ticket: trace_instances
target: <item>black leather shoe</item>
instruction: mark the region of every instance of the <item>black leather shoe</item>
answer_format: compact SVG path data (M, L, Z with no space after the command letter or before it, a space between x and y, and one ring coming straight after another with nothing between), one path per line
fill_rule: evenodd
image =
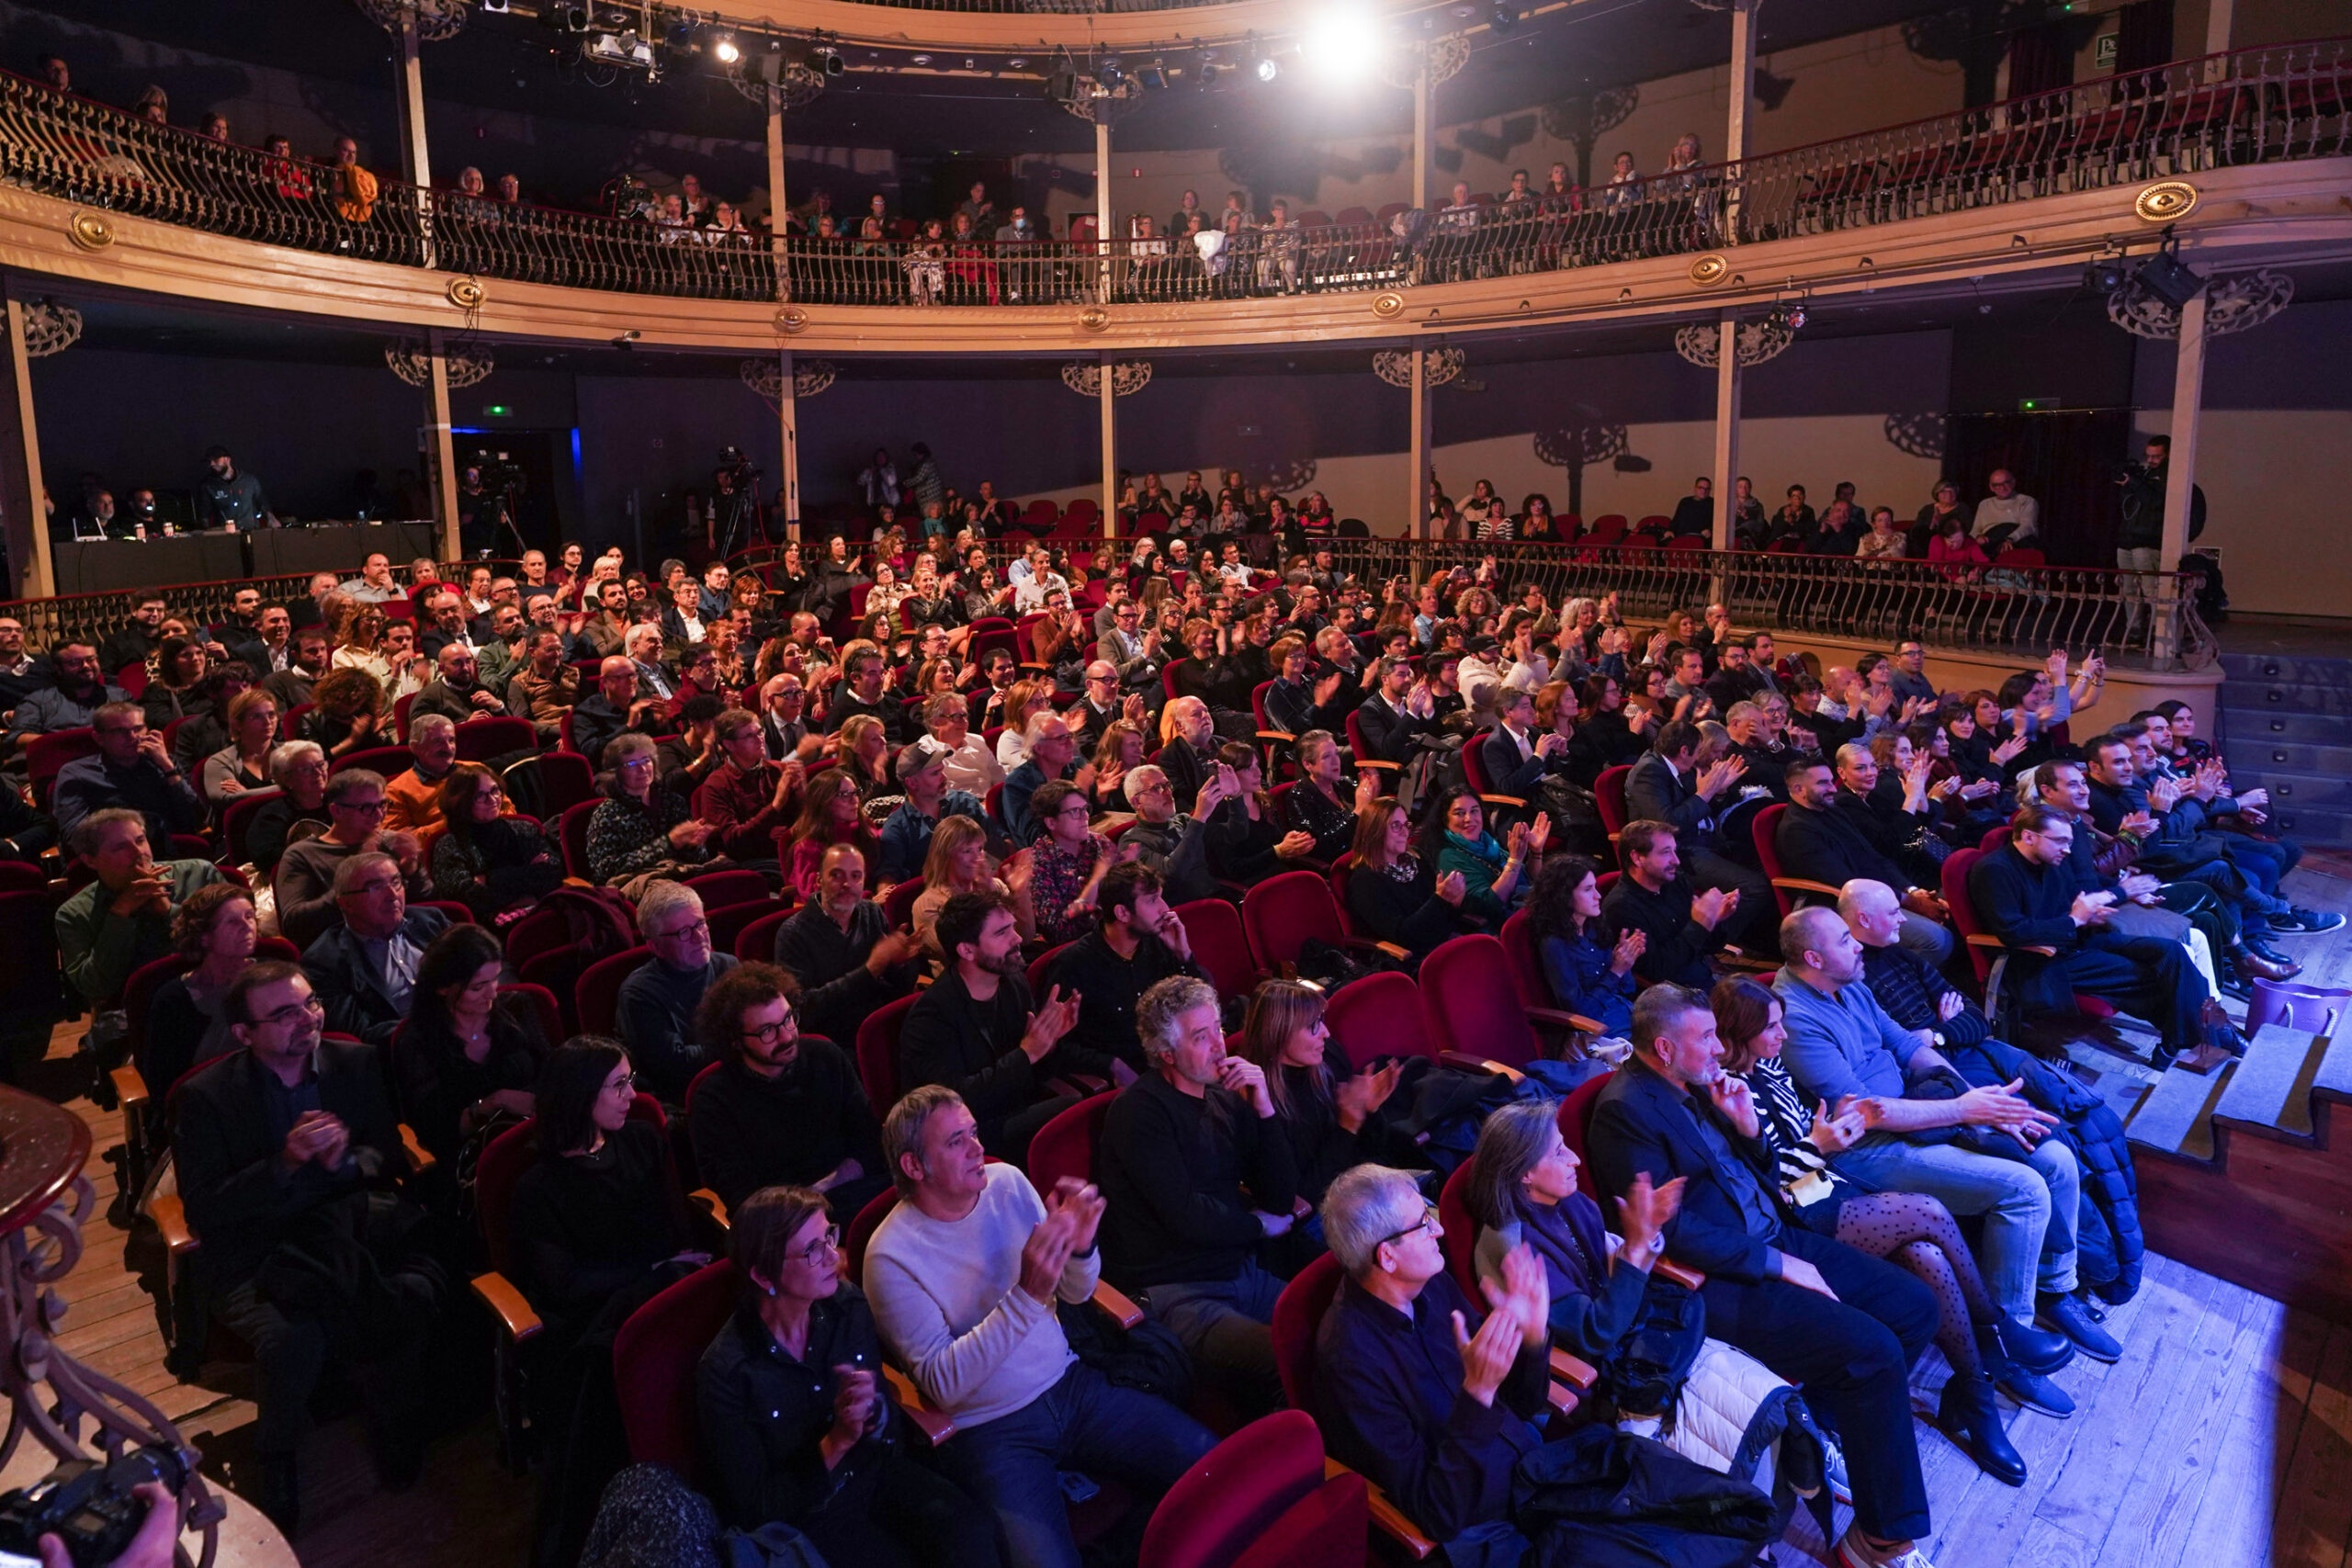
M2007 1318L1996 1325L2001 1355L2004 1361L2035 1376L2048 1376L2073 1359L2074 1346L2066 1335Z
M2095 1322L2071 1294L2042 1293L2037 1301L2037 1324L2059 1331L2076 1348L2093 1359L2110 1364L2119 1360L2122 1350L2120 1343Z
M2006 1435L1993 1383L1986 1377L1954 1374L1944 1386L1939 1406L1938 1426L1990 1476L2006 1484L2020 1487L2028 1478L2028 1467Z

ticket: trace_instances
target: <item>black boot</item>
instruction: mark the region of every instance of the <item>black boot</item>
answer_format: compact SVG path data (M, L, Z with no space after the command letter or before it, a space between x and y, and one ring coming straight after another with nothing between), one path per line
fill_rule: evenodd
M1995 1325L2003 1358L2027 1372L2045 1376L2054 1372L2073 1359L2074 1345L2065 1334L2055 1329L2046 1329L2005 1314Z
M2024 1408L2064 1420L2076 1410L2074 1401L2046 1375L2029 1371L2015 1363L2003 1348L2002 1338L1993 1325L1979 1325L1973 1330L1985 1378Z
M298 1465L293 1456L262 1459L258 1495L250 1500L277 1529L282 1537L290 1543L300 1530L300 1485Z
M2028 1476L2028 1468L2005 1434L1992 1382L1984 1376L1955 1373L1945 1385L1939 1404L1938 1425L1987 1474L2006 1484L2021 1487Z

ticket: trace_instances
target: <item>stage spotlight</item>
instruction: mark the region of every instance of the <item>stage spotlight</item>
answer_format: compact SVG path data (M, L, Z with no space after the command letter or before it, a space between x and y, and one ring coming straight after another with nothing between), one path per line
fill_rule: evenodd
M2085 269L2083 286L2086 291L2103 295L2111 293L2123 285L2130 276L2122 257L2099 257L2087 264Z
M1351 12L1329 11L1311 21L1300 39L1300 59L1308 72L1328 85L1352 85L1369 78L1378 64L1384 45L1380 34L1366 17Z
M1096 80L1107 91L1115 92L1125 79L1122 65L1117 57L1114 56L1102 59L1096 73Z
M1518 10L1509 3L1498 3L1492 7L1488 17L1490 28L1497 37L1506 36L1515 28L1521 18Z
M1262 57L1255 64L1254 73L1258 80L1263 83L1272 83L1276 79L1279 73L1278 62L1272 57Z
M1167 72L1162 60L1155 58L1150 64L1138 70L1135 74L1135 81L1139 87L1148 91L1163 90L1168 85Z
M741 51L732 35L719 34L711 46L713 56L723 64L736 63L741 57Z
M2168 245L2143 263L2135 277L2142 288L2178 311L2206 287L2206 277L2179 260L2176 251Z

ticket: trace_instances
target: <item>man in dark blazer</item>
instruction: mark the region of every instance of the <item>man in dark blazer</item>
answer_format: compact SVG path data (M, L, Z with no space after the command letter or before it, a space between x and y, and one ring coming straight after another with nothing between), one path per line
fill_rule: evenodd
M1736 888L1741 895L1724 938L1744 947L1770 943L1778 908L1768 880L1760 871L1729 858L1718 819L1736 797L1728 794L1746 771L1745 760L1729 757L1697 767L1702 738L1697 726L1679 719L1661 728L1651 750L1634 761L1624 784L1628 820L1663 821L1675 829L1683 870L1694 886L1709 889Z
M311 986L316 992L331 1032L353 1035L371 1043L387 1043L409 1012L413 978L424 950L448 924L441 910L407 908L404 884L397 863L389 853L364 852L350 856L335 868L334 897L342 919L312 942L301 959Z
M1375 760L1403 765L1410 761L1419 738L1433 729L1433 700L1426 686L1419 684L1410 660L1387 656L1376 665L1376 690L1353 712L1354 728L1363 740L1363 753L1357 761Z
M374 1047L322 1042L320 1009L302 970L284 962L262 962L241 972L223 998L224 1016L242 1049L216 1060L189 1079L177 1098L174 1138L179 1189L198 1247L189 1278L213 1316L252 1347L257 1365L258 1450L263 1470L259 1504L288 1536L297 1529L297 1450L308 1426L308 1405L330 1355L363 1345L370 1352L359 1384L371 1408L380 1472L394 1487L413 1482L422 1455L420 1355L446 1295L447 1277L416 1242L424 1216L390 1190L401 1168L401 1144Z
M1901 944L1939 967L1951 954L1954 941L1940 897L1917 886L1871 841L1865 825L1869 807L1860 798L1840 790L1831 764L1818 758L1792 761L1785 771L1791 807L1781 818L1773 839L1783 875L1842 890L1849 880L1881 882L1896 893L1903 909Z
M1481 748L1478 760L1489 791L1525 799L1532 798L1549 776L1566 777L1569 764L1567 738L1553 730L1539 737L1533 734L1533 700L1530 693L1515 688L1504 688L1495 696L1496 725L1473 741Z
M1600 1095L1587 1138L1592 1174L1604 1200L1631 1190L1636 1174L1646 1174L1655 1187L1681 1183L1680 1208L1665 1230L1665 1251L1673 1261L1707 1276L1701 1289L1710 1335L1740 1348L1794 1383L1839 1431L1854 1494L1855 1561L1887 1562L1930 1528L1905 1380L1908 1367L1931 1337L1939 1319L1934 1295L1913 1275L1795 1224L1784 1211L1770 1157L1757 1137L1757 1112L1744 1080L1721 1071L1722 1048L1709 1005L1698 992L1666 983L1644 991L1634 1008L1633 1055ZM1862 1135L1859 1116L1832 1124L1851 1123L1851 1137Z

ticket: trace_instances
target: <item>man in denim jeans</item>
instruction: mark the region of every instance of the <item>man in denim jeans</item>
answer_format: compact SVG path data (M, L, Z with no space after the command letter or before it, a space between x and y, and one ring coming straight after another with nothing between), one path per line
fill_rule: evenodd
M889 1354L957 1429L935 1452L942 1472L996 1515L1010 1568L1080 1568L1059 1472L1069 1469L1116 1479L1139 1495L1125 1523L1138 1536L1158 1497L1216 1443L1208 1429L1154 1395L1116 1386L1075 1357L1056 1314L1057 1303L1085 1303L1100 1277L1094 1237L1105 1203L1093 1188L1067 1178L1045 1202L1014 1166L986 1163L973 1117L955 1091L934 1085L915 1089L892 1108L883 1129L884 1150L901 1200L876 1232L865 1254L864 1285Z

